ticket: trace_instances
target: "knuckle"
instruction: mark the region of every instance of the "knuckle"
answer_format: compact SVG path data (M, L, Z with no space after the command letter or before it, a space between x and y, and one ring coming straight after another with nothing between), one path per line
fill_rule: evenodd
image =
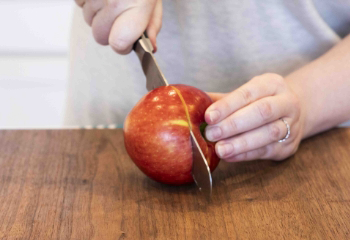
M284 78L280 75L273 73L266 73L266 76L268 80L278 88L285 88L286 84Z
M258 82L266 80L264 79L263 78L264 74L262 75L258 75L253 77L250 81L253 82L257 83Z
M278 125L276 124L270 124L268 127L268 135L272 141L276 141L280 140L281 136L281 132L282 132Z
M95 22L92 25L92 33L94 38L96 42L102 45L107 45L109 44L109 40L108 38L109 32L105 32L103 28L101 28L99 24Z
M289 157L293 155L291 148L290 148L285 151L281 151L275 154L273 158L271 159L277 161L281 161L285 160Z
M247 104L251 103L252 101L252 93L249 89L245 88L240 88L238 91L242 98L244 103Z
M108 37L104 37L103 34L100 34L97 29L96 31L94 26L92 29L93 35L93 36L95 40L98 44L103 45L105 46L109 44L108 41Z
M94 13L95 16L105 5L103 4L105 3L103 3L99 0L90 0L90 3L89 3L91 6L91 8Z
M268 121L273 117L273 113L271 104L267 101L266 100L262 100L261 99L260 104L257 105L258 112L260 116L264 123Z
M248 159L248 153L246 152L239 154L226 159L227 162L230 162L243 161Z
M264 158L266 156L267 152L267 148L266 147L262 147L262 148L257 149L257 154L260 158Z
M228 131L232 133L232 134L236 132L237 132L238 128L237 122L236 122L234 118L230 117L228 123L229 121L229 125L230 131Z
M107 5L109 9L116 9L120 7L123 8L125 8L125 2L121 1L109 0L106 1L106 7ZM130 3L134 2L132 1L128 2Z
M220 102L221 106L219 107L226 110L224 111L231 112L231 105L228 99L223 98ZM219 105L219 102L218 103Z
M276 83L278 83L283 82L284 84L284 79L281 75L274 73L267 73L263 74L263 76L269 79L271 80L269 81L276 81Z
M126 52L130 46L130 41L124 39L118 38L113 38L113 37L109 39L109 43L113 50L120 54L125 54L128 52Z
M262 148L264 149L260 150L262 151L262 154L260 155L262 159L273 159L275 155L275 153L274 148L270 145L268 145Z
M239 143L238 143L240 151L247 151L248 149L248 142L245 138L241 138L239 141Z
M85 21L89 26L92 26L95 18L103 8L103 4L99 1L93 0L89 0L91 1L86 1L86 3L83 7L83 13Z
M84 17L83 15L85 23L91 27L92 25L92 20L88 15L88 13L87 15L85 10L84 13Z
M245 152L240 154L234 157L236 158L236 159L241 161L247 159L248 158L248 154L249 153Z
M271 159L277 161L281 161L285 160L289 157L293 156L297 151L299 146L298 144L293 143L291 144L285 148L284 147L284 151L277 152Z
M270 77L270 78L283 80L283 77L280 75L276 73L268 72L269 73L264 73Z
M86 3L85 2L84 0L75 0L75 3L80 7L84 7L82 6Z

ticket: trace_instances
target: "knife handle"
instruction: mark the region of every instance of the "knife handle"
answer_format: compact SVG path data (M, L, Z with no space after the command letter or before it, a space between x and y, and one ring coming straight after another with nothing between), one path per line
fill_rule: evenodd
M133 45L133 50L136 51L136 47L139 41L146 41L150 43L148 47L152 48L151 49L152 54L154 50L152 45L149 39L147 32L146 31L142 34L144 35L141 35ZM147 51L146 49L143 50Z

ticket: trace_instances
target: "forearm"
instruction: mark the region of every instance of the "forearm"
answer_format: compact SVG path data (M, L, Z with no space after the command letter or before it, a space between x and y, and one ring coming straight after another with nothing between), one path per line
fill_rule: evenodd
M303 138L305 138L331 128L350 119L350 35L321 57L287 76L286 80L293 90L299 96L304 114L304 131Z

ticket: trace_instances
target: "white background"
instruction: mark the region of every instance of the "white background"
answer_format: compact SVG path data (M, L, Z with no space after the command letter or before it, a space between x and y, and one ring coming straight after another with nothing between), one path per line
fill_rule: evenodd
M0 0L0 7L0 124L0 129L13 128L45 128L62 126L65 91L67 81L68 63L69 37L74 4L74 0Z

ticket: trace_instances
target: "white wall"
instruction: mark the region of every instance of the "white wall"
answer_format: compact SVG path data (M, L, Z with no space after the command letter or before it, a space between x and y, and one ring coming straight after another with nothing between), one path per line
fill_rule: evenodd
M69 35L74 4L74 0L1 0L0 6L0 128L37 128L58 127L62 125L63 106L67 79Z

